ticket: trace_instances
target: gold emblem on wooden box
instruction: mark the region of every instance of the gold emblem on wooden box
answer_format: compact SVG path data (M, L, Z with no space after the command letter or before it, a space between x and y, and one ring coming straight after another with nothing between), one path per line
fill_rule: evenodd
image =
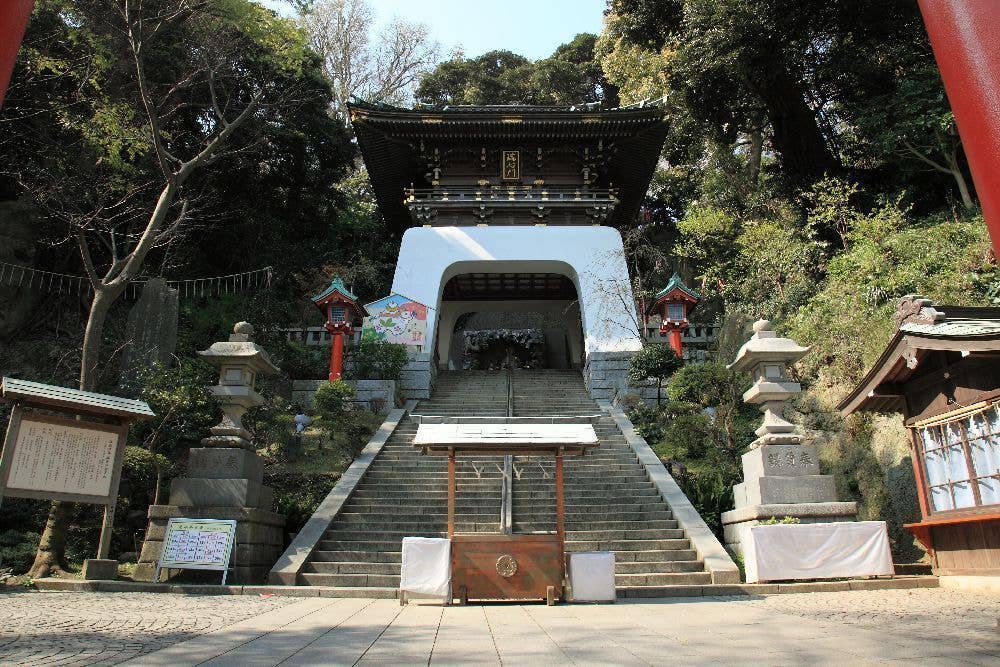
M502 178L505 180L520 180L520 151L516 150L505 151L502 151Z
M502 554L497 560L496 565L496 569L499 575L505 578L509 578L516 574L518 567L516 560L510 554Z

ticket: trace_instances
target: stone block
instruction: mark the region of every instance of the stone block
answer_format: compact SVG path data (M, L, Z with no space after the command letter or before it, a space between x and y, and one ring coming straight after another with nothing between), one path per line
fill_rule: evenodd
M734 507L743 507L749 505L747 498L746 484L742 482L733 487L734 499Z
M281 527L285 526L285 519L283 515L267 510L249 507L220 506L184 507L176 505L151 505L146 515L151 519L162 520L164 526L167 519L172 518L234 519L240 522L246 521Z
M259 482L245 479L209 479L177 478L171 481L170 501L171 505L195 507L202 506L224 506L262 508L269 508L273 502L273 491Z
M835 502L836 498L835 482L833 476L821 475L804 475L802 476L774 476L749 479L744 482L747 505L813 503Z
M234 540L238 543L253 544L280 544L283 539L283 530L279 526L263 524L254 522L238 521ZM162 541L165 536L166 520L151 520L146 533L146 540Z
M822 503L806 503L755 505L742 507L722 513L721 518L723 525L754 521L760 519L766 520L772 517L781 517L790 516L798 518L804 523L830 522L854 519L857 510L855 502L824 502Z
M789 476L820 475L819 459L815 446L802 444L775 444L762 446L745 453L742 457L744 479L748 480L768 476Z
M269 570L281 554L282 548L280 543L271 545L263 544L240 544L238 543L234 545L231 563L235 566L265 566Z
M263 460L254 452L238 448L211 448L192 448L190 452L187 473L187 478L216 479L246 479L261 483L263 476Z
M823 592L841 592L851 590L850 581L833 581L831 582L812 582L790 583L782 583L778 584L778 593Z
M105 559L86 559L83 565L82 578L86 580L113 580L117 579L118 567L119 564L117 560Z

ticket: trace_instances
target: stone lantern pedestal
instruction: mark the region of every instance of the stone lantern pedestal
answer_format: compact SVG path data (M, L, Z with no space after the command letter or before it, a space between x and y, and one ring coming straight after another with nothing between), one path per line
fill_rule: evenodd
M818 456L815 446L803 443L794 426L783 417L783 403L802 391L800 385L787 377L787 367L809 352L790 339L778 337L767 321L761 320L754 324L754 336L741 348L730 369L752 372L754 384L743 396L745 402L760 405L764 413L763 423L756 431L758 437L742 457L744 481L734 487L735 509L721 514L726 545L737 554L744 555L742 546L750 527L772 518L795 517L802 523L812 523L855 520L856 502L837 502L834 477L820 474Z
M223 411L223 418L200 443L204 446L190 450L186 477L172 479L169 504L150 506L148 514L150 521L136 573L137 578L151 579L161 552L168 518L236 519L237 527L229 581L233 583L261 583L282 551L285 517L271 511L273 500L272 490L263 484L263 461L253 450L241 421L246 410L262 403L263 399L254 389L256 378L278 371L265 352L251 340L253 327L242 321L236 325L228 341L214 343L210 348L197 354L220 370L218 384L210 389L218 400Z

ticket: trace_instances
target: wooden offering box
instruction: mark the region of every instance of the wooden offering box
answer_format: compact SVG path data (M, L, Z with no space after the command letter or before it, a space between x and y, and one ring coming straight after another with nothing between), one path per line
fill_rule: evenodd
M452 591L464 605L469 599L514 600L545 599L550 605L562 598L565 575L565 553L563 455L582 454L599 444L593 427L588 419L570 418L539 423L530 419L509 418L502 422L477 419L443 418L431 423L436 418L426 418L419 426L413 445L428 454L448 455L448 534L451 541ZM456 456L499 455L551 455L555 457L556 533L509 534L455 534ZM506 493L507 503L513 495ZM503 483L513 484L509 477ZM509 506L500 511L509 513Z

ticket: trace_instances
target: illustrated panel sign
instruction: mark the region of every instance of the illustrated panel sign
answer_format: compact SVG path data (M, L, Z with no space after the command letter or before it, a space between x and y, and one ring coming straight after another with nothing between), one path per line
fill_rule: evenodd
M398 294L394 294L364 306L370 315L364 319L362 338L414 346L421 346L425 343L427 324L427 309L425 305Z
M114 475L119 434L114 431L24 418L20 422L6 485L8 494L15 495L16 490L42 492L54 494L74 494L106 497L110 495Z
M205 569L228 569L237 522L233 520L225 520L170 518L168 522L159 564L159 568Z

